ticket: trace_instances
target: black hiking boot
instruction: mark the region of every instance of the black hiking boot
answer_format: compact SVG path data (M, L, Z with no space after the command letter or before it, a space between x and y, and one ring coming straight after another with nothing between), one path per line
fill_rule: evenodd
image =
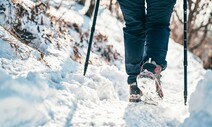
M137 87L137 83L135 82L131 84L130 85L130 93L129 102L140 102L141 101L142 91Z

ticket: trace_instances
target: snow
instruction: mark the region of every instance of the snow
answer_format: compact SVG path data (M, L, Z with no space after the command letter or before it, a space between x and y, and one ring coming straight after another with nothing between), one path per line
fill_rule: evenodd
M142 126L147 127L170 127L181 126L185 127L189 126L196 127L209 127L212 122L211 98L212 70L203 70L201 61L196 57L190 53L188 53L189 64L188 69L188 78L189 106L184 106L183 91L183 47L170 39L169 49L167 58L168 64L167 70L162 73L162 85L165 96L162 103L157 106L147 105L140 103L129 103L128 100L129 89L126 81L127 77L123 61L115 61L113 65L100 61L103 59L96 59L92 56L99 54L92 51L91 58L93 63L98 62L98 66L95 64L89 65L86 76L83 76L83 63L77 62L70 58L73 52L69 43L64 39L57 37L53 41L61 41L65 43L61 50L52 45L48 46L48 54L41 60L39 51L22 43L8 33L4 28L0 26L0 115L0 125L4 127L18 127L39 126L46 127L53 126L57 127L66 126L81 127L96 126L138 127ZM99 18L97 24L97 32L103 33L108 36L109 42L123 57L124 53L123 51L122 24L118 20L111 16L109 11L100 8ZM68 20L75 17L74 23L79 21L80 26L84 30L89 27L89 18L82 16L79 12L71 10L66 14L73 13L70 17L63 16L64 19ZM71 37L75 43L79 41L77 33L71 31ZM82 60L85 54L84 49L81 50ZM46 45L38 45L38 48L45 48ZM80 9L78 4L75 9ZM49 26L41 26L45 29ZM60 11L51 13L58 14ZM36 27L32 24L30 28ZM61 10L61 14L65 10ZM109 22L108 24L103 22Z
M183 122L182 127L192 126L195 127L201 126L202 127L208 127L212 125L212 112L211 108L212 104L211 100L212 92L212 70L208 70L205 75L204 78L205 79L200 80L198 84L195 92L193 94L192 92L191 98L189 104L190 105L189 107L190 117L186 119L184 123Z

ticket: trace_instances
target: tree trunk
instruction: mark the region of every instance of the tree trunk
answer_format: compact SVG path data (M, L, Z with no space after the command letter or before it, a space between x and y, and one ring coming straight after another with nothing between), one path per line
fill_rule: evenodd
M91 17L92 16L95 5L95 0L91 0L90 3L91 1L90 6L88 10L85 15L89 17Z

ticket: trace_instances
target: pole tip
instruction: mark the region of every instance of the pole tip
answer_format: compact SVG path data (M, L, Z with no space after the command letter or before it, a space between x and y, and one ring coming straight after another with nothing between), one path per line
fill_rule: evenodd
M83 75L84 77L86 73L86 69L84 69Z
M184 103L186 107L187 104L187 97L184 97Z
M89 64L85 63L83 75L85 76L87 69L88 65Z

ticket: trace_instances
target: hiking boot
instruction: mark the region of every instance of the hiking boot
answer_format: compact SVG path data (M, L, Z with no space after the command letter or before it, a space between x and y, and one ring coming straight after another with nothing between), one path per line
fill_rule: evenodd
M162 91L160 78L162 77L161 73L162 69L162 67L156 63L157 62L151 60L151 58L149 58L149 60L144 63L141 68L141 73L144 73L144 76L147 75L145 76L155 80L156 81L155 83L156 87L156 91L161 98L163 98L164 94L163 96L163 91Z
M142 68L142 71L146 70L151 72L156 75L160 75L161 71L162 71L162 67L156 63L156 62L151 60L151 58L148 58L150 59L143 64L141 70Z
M137 87L137 83L135 81L134 83L130 84L130 93L129 102L137 102L141 101L142 91Z

